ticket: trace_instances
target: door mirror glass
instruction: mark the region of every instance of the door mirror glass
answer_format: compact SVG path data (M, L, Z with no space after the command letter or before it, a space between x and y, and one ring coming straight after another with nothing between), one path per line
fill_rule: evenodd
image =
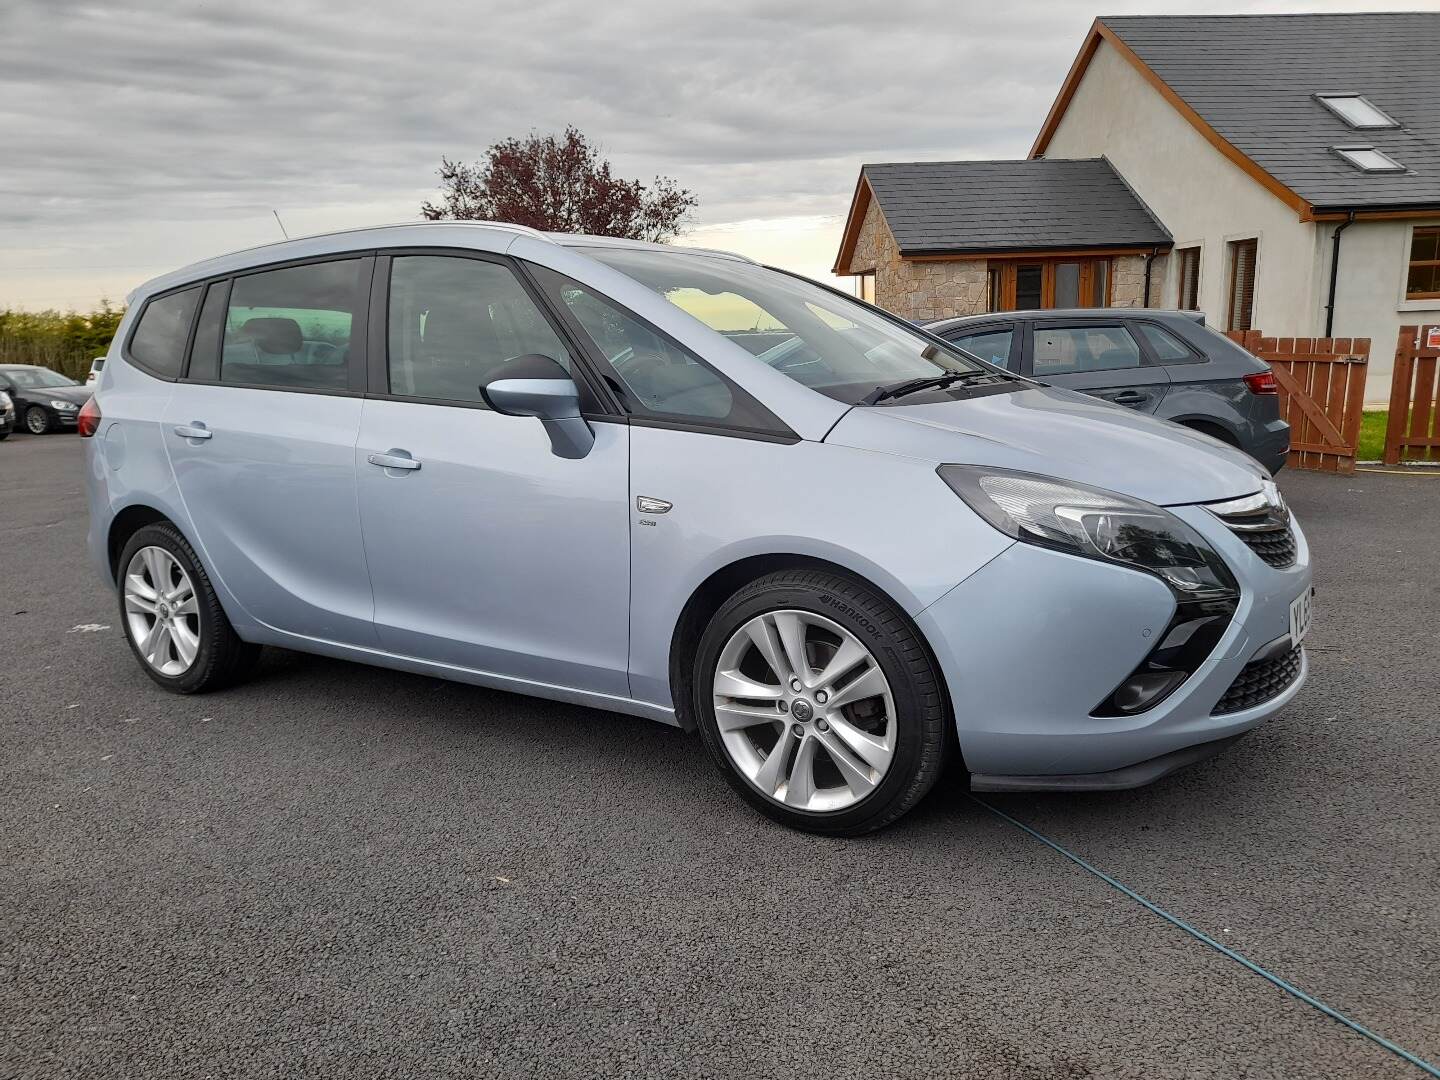
M486 405L495 411L506 415L533 417L540 419L551 439L552 448L558 456L569 458L585 457L594 441L593 432L581 415L579 388L562 365L552 358L541 354L528 354L509 361L480 386Z

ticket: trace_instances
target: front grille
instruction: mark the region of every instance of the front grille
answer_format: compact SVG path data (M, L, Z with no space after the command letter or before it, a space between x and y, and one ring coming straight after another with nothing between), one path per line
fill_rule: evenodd
M1297 554L1296 539L1290 524L1290 514L1273 483L1267 480L1265 490L1257 494L1205 506L1217 517L1260 558L1270 566L1283 569L1293 565Z
M1302 663L1302 649L1297 646L1284 653L1264 660L1254 661L1246 665L1212 711L1213 716L1243 711L1273 699L1294 683L1299 676Z
M1293 531L1287 525L1283 529L1259 532L1237 532L1238 536L1264 561L1272 567L1285 568L1294 564L1296 556L1296 544Z

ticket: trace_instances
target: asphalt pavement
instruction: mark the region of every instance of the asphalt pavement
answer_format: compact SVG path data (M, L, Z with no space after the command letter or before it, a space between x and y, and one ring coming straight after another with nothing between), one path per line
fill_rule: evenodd
M0 1077L946 1077L1065 1080L1093 1077L1422 1077L1424 1072L1210 948L963 794L953 779L895 827L864 840L834 841L788 832L754 815L728 789L691 736L647 721L270 649L251 683L217 695L166 696L139 671L121 636L114 600L87 564L79 438L14 436L0 447ZM1377 1034L1432 1062L1440 1052L1440 478L1282 473L1281 486L1307 531L1318 565L1311 682L1291 707L1223 756L1137 792L1079 796L986 796L986 801Z

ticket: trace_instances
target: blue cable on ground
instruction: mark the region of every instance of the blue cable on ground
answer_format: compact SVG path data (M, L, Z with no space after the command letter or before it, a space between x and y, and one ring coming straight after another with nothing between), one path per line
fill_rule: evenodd
M1440 1068L1377 1034L1272 973L1155 904L1039 832L971 794L970 799L1005 821L1015 826L1172 924L1290 994L1432 1076L1440 1078Z

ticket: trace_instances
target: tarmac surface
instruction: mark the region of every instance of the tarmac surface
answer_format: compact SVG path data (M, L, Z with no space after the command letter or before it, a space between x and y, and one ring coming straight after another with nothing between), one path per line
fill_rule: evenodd
M115 602L87 563L79 438L13 436L0 454L0 1077L969 1077L1040 1080L1098 1077L1419 1077L1425 1073L1209 948L970 799L955 775L895 828L859 841L830 841L779 829L744 807L685 733L641 720L271 649L251 682L221 694L183 699L157 690L125 648ZM1220 757L1140 791L1088 796L985 796L986 800L1213 937L1421 1058L1440 1062L1440 481L1372 473L1344 477L1284 472L1280 484L1312 542L1318 591L1308 685L1291 707Z

